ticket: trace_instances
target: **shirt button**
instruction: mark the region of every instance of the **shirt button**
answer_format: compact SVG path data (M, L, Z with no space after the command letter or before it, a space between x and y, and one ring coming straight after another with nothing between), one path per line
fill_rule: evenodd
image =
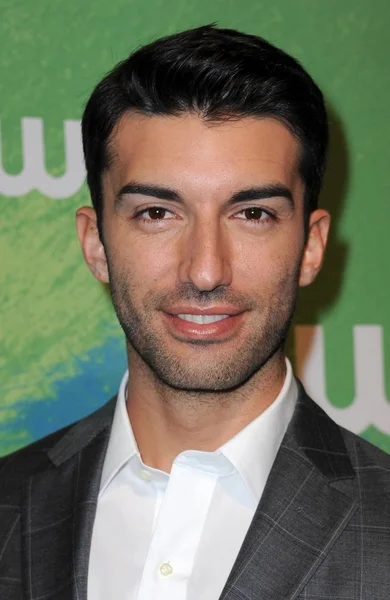
M173 569L171 565L168 563L164 563L160 566L159 570L162 576L168 576L172 574L173 573Z
M150 482L151 480L151 476L150 472L149 472L145 470L141 470L139 473L140 478L147 482Z

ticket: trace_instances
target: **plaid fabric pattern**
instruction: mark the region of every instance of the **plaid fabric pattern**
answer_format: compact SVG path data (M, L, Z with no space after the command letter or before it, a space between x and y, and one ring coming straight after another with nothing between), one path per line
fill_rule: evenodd
M219 600L390 600L390 457L365 441L336 425L300 388L300 395L294 415L277 456L256 513ZM72 426L0 460L0 600L87 600L87 580L90 545L101 473L115 405L115 398L102 409Z

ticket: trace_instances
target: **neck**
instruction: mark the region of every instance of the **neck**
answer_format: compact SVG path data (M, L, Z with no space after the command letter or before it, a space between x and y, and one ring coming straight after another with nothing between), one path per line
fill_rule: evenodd
M129 351L129 371L131 361L131 373L127 394L127 410L135 437L143 462L152 467L169 472L176 456L186 450L214 451L225 443L264 411L277 397L283 385L286 372L285 359L282 353L276 354L248 381L237 389L225 392L188 392L173 389L157 380L154 375L138 357Z

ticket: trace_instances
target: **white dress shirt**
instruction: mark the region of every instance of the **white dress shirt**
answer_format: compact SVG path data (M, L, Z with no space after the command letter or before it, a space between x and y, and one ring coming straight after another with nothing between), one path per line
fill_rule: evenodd
M269 408L215 452L184 451L175 458L170 474L145 465L141 460L126 409L127 372L122 379L103 471L92 539L88 580L88 600L218 600L247 532L281 442L293 412L298 392L290 364L287 360L286 378L281 392Z

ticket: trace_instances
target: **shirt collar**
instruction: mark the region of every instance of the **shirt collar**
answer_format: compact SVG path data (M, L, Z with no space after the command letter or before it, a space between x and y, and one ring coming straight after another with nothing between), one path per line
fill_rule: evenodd
M286 358L286 374L283 386L277 397L266 410L219 449L230 461L243 479L254 500L258 503L261 497L271 469L293 413L298 395L298 387L292 372L291 363Z
M100 496L104 491L116 475L121 469L134 455L139 454L138 448L128 416L126 405L126 393L129 375L127 370L123 376L120 384L112 426L103 468L100 486Z
M227 458L244 481L255 502L259 501L276 455L294 410L298 392L297 384L293 376L290 362L286 358L286 376L282 389L275 400L264 412L221 447L217 452ZM128 371L126 371L120 384L111 432L103 468L100 489L100 496L117 474L132 457L140 454L128 416L126 405L126 391L128 380Z

